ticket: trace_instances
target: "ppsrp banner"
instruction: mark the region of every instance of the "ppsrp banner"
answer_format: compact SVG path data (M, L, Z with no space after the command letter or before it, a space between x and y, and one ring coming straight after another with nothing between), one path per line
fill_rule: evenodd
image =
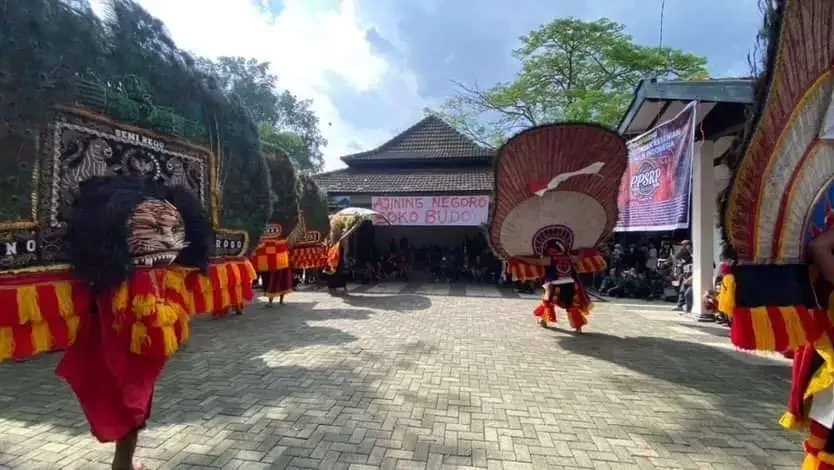
M664 231L689 228L692 164L694 145L694 130L696 122L696 102L692 101L679 114L629 142L629 163L622 180L618 199L619 217L615 230L620 232L639 231Z

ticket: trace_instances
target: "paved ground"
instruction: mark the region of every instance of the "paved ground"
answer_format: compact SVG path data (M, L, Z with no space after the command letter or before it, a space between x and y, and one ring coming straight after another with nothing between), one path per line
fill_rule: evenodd
M476 468L503 469L588 468L797 469L800 463L799 437L779 430L776 422L787 392L789 371L784 361L739 354L727 345L726 330L679 318L667 305L598 304L587 333L580 337L557 329L543 330L530 318L535 299L489 287L389 284L355 288L348 298L331 297L319 291L293 294L287 304L268 310L256 303L241 317L195 320L192 342L172 360L159 385L152 422L141 438L140 457L151 468L232 468L415 469ZM53 373L57 354L25 363L0 365L0 469L103 468L113 450L92 440L73 397Z

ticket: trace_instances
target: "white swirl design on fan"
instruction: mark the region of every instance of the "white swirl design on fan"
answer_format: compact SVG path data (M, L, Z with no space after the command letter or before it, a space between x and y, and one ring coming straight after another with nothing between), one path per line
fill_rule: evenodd
M560 184L575 176L586 175L595 175L599 176L599 173L605 165L603 162L595 162L581 169L574 171L562 173L552 178L548 183L546 187L536 191L535 194L541 197L547 192L557 189Z
M797 238L781 238L783 247L788 242L784 256L791 258L800 256L801 251L798 247L802 240L801 231L804 227L804 220L813 198L818 192L819 186L806 186L803 181L797 180L794 186L794 195L787 194L791 176L797 168L803 155L818 135L823 118L828 108L832 90L832 76L829 72L818 80L794 112L795 118L784 129L773 152L775 156L762 179L762 193L758 210L756 233L755 259L767 261L771 256L773 248L775 227L783 198L798 198L805 194L809 199L808 205L789 204L786 208L787 219L782 226L784 231L790 231ZM822 175L827 179L832 173L826 173ZM799 216L799 221L795 226L791 226Z
M511 256L535 256L531 252L533 239L540 228L557 225L564 225L573 232L574 239L573 248L590 248L596 246L607 225L607 212L597 200L585 194L573 191L557 191L547 192L543 197L530 197L519 204L508 213L502 224L500 235L500 242L506 253Z

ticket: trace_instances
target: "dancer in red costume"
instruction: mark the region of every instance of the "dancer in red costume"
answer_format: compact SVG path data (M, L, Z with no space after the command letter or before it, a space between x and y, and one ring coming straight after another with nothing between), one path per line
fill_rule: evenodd
M499 151L496 161L496 190L489 221L489 238L491 246L498 256L509 261L510 271L519 280L544 278L544 295L534 314L543 327L557 320L556 307L566 309L570 325L578 334L586 324L592 306L579 275L604 270L606 265L596 247L611 234L618 217L617 198L622 177L627 165L627 149L624 141L617 133L597 125L577 123L562 123L533 127L511 138Z
M133 458L139 433L150 416L154 387L168 359L188 337L189 308L183 265L206 269L212 230L199 201L188 190L133 176L95 177L82 183L74 206L66 237L69 254L75 275L89 283L94 296L93 313L82 316L76 340L65 352L56 373L68 383L77 397L90 425L92 433L99 441L117 443L112 469L134 469Z
M553 241L546 250L546 256L542 258L524 258L519 260L526 263L545 266L545 273L543 285L544 291L541 304L534 310L534 314L542 327L547 327L549 323L557 323L556 307L564 309L567 313L569 323L576 333L581 333L583 326L587 324L587 317L591 312L592 304L574 266L574 260L561 244Z

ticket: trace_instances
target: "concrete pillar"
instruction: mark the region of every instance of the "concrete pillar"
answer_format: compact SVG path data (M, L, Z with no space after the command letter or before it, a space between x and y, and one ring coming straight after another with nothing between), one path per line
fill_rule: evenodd
M715 181L713 169L714 151L714 142L710 141L696 142L692 168L692 193L691 226L693 249L693 313L700 314L703 310L702 300L704 293L712 287L714 254L714 227L716 206Z

